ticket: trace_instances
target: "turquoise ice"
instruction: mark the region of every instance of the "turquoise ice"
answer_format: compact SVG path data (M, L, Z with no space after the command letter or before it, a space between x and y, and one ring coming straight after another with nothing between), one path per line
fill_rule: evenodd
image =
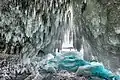
M84 75L88 75L98 77L102 79L111 80L120 80L120 76L115 76L111 71L106 69L103 65L102 63L94 62L89 62L81 59L78 53L76 52L66 52L64 53L58 54L48 61L46 66L44 67L48 67L46 69L52 72L56 72L58 69L58 71L62 70L66 70L70 72L76 72L77 74Z

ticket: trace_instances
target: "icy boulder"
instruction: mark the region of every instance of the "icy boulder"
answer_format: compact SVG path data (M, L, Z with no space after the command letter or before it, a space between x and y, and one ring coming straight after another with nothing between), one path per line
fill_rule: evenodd
M77 75L84 75L93 77L97 77L102 79L113 80L111 79L120 80L120 77L118 76L116 76L110 71L105 68L102 63L94 62L90 62L80 59L79 54L78 54L74 52L65 52L67 53L62 53L49 60L45 66L47 71L50 72L55 73L55 72L63 70L67 70L69 72L76 72Z
M75 72L78 68L80 66L88 65L90 63L86 62L88 61L82 60L77 56L77 54L72 53L74 52L69 52L68 54L64 55L64 58L60 60L58 66L60 70L63 69L70 71L71 71Z

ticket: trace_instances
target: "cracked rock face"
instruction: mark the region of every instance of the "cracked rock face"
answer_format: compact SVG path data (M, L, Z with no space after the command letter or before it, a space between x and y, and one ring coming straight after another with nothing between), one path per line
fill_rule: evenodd
M96 59L103 62L107 67L113 70L114 70L120 67L120 47L120 28L119 24L120 20L120 8L119 10L120 5L120 1L118 0L105 0L107 1L101 0L87 0L86 3L81 2L83 1L78 1L76 0L76 3L75 1L73 6L74 10L74 24L79 32L79 33L77 31L77 34L80 34L77 38L79 39L79 42L83 43L83 44L85 55L84 54L85 59L89 60ZM83 39L81 41L81 35ZM92 56L93 56L95 57L92 58ZM80 5L81 3L81 7Z

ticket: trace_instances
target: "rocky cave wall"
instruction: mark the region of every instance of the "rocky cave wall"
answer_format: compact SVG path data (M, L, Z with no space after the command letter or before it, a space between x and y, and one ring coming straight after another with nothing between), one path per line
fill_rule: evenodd
M70 26L68 27L69 23L70 25L71 17L71 5L70 0L0 0L0 53L5 54L20 54L22 58L23 54L26 57L32 57L37 54L42 54L39 56L41 56L49 52L54 52L54 50L56 47L57 44L60 48L63 41L62 41L64 37L63 36L65 32Z
M73 3L74 8L73 11L75 29L78 30L75 34L77 37L79 42L83 43L84 51L84 58L87 60L91 60L95 59L104 63L105 66L114 71L120 68L120 22L120 1L118 0L82 0L75 0Z
M71 27L73 27L73 45L78 51L80 50L82 45L83 45L84 51L84 56L86 60L89 60L96 59L103 62L107 67L113 70L115 70L120 67L120 36L120 29L119 25L120 17L120 1L118 0L76 0L72 1L68 0L4 0L0 0L0 53L5 54L3 53L12 54L21 54L21 56L25 55L25 57L32 57L32 56L40 53L41 55L50 52L54 52L55 48L62 44L63 40L64 32ZM73 19L73 24L72 21L72 17ZM73 14L72 12L73 9Z

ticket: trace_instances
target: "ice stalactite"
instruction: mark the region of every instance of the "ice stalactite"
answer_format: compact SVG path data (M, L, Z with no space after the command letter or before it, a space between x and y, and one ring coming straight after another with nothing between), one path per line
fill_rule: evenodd
M1 37L5 37L3 38L6 39L1 41L1 45L6 46L1 49L2 54L3 52L11 54L21 54L21 56L27 57L31 57L39 53L40 49L41 50L45 53L43 55L48 53L50 52L54 52L55 47L56 49L57 42L60 47L63 41L64 35L66 31L71 25L71 20L72 16L71 9L71 4L70 0L19 0L21 1L15 0L10 0L8 1L4 0L6 1L1 1L0 6L1 6L0 11L1 9L0 16L0 31ZM20 52L15 52L18 51Z

